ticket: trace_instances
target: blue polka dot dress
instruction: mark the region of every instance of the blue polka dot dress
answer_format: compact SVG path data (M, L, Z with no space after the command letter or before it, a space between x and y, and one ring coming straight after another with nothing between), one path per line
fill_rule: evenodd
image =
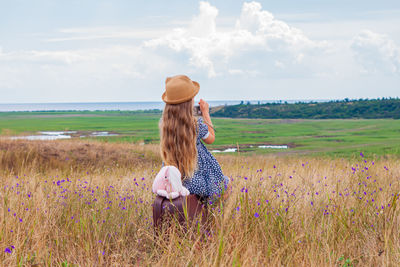
M208 198L215 196L220 196L222 192L222 189L227 187L229 181L228 177L224 176L222 172L221 168L219 164L213 155L208 151L206 147L201 141L201 139L205 139L209 136L208 126L204 123L202 118L200 116L197 121L198 128L197 135L196 143L198 154L198 168L194 173L193 177L183 180L183 185L188 189L191 194L196 194L202 197Z

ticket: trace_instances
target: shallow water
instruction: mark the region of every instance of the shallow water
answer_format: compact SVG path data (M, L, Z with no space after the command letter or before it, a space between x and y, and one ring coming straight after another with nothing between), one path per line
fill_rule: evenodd
M286 145L259 145L258 148L263 149L288 149L288 146ZM227 148L227 149L220 151L222 150L211 150L211 152L216 153L223 153L236 152L237 150L237 148ZM250 148L252 148L255 146L251 145L250 144Z
M262 146L258 146L258 148L267 149L265 148L278 149L286 149L289 147L286 145L260 145Z
M116 136L119 134L114 134L107 132L93 132L92 131L91 136L96 136L94 137L100 136L98 137L103 136L101 137L106 136Z
M48 134L50 135L43 134L45 135L40 135L22 136L17 136L11 137L12 140L16 140L20 139L27 140L49 140L66 139L70 139L71 137L70 135L58 134Z
M71 134L77 134L77 131L39 131L40 135L19 136L14 136L9 139L16 140L20 139L27 140L51 140L64 139L68 139L72 138ZM114 134L107 132L93 132L88 136L95 137L116 136L119 134ZM81 135L78 137L82 138L87 137L87 135Z
M232 152L236 152L237 148L228 148L222 151L220 150L213 150L210 152L217 153L225 153Z

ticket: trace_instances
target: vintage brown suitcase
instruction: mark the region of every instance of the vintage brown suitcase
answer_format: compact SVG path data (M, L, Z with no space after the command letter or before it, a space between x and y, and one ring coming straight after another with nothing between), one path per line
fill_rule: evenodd
M197 223L200 223L204 226L207 220L207 208L206 204L195 194L191 194L186 197L180 196L177 198L171 200L157 195L154 201L153 206L153 222L155 230L158 231L163 223L167 218L166 217L172 218L172 216L176 216L179 223L186 229L187 222L192 223L195 218ZM186 215L185 215L185 207L186 209Z

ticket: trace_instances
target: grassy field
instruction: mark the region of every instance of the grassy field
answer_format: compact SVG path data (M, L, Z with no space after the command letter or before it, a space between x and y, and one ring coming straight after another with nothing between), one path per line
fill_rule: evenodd
M293 154L341 157L352 157L362 152L369 157L376 155L400 155L400 120L290 120L241 119L212 118L216 129L216 141L209 149L220 149L239 146L241 152L248 152L254 154ZM158 143L159 139L158 130L159 113L122 112L114 111L104 112L98 111L96 112L16 112L0 113L0 133L7 136L30 134L35 134L39 131L54 131L73 130L83 134L93 131L107 131L120 134L116 136L95 138L109 142L133 142ZM257 146L266 144L279 145L289 145L289 149L282 150L274 149L258 149Z
M374 161L361 156L351 159L322 159L315 157L260 155L216 155L225 175L231 178L230 195L226 202L216 202L209 205L208 231L204 231L194 226L186 231L174 223L157 237L153 232L151 204L154 197L151 191L151 184L161 164L157 144L110 143L88 140L36 141L0 139L0 266L291 266L400 266L400 212L398 201L400 186L400 168L397 159L381 159Z

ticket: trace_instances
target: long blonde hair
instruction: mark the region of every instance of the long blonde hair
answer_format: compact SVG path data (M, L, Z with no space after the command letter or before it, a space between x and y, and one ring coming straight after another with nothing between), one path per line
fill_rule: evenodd
M160 151L162 159L166 165L172 165L178 168L182 175L182 179L192 177L197 167L196 127L197 128L196 118L193 115L193 101L192 100L178 104L166 104L159 124L160 132Z

